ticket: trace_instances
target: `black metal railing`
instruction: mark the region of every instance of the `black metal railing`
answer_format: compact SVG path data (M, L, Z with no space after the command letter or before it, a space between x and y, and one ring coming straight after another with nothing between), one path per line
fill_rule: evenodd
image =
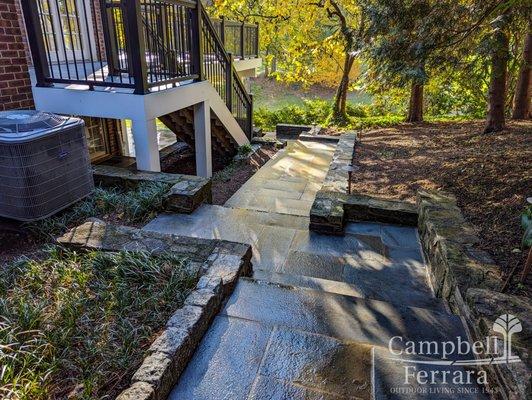
M212 22L226 50L236 58L242 59L259 57L259 25L227 20L227 19L223 17L219 19L211 19Z
M223 99L247 136L251 138L253 130L252 116L253 110L253 104L252 97L247 91L236 71L233 64L233 56L227 52L216 28L204 9L200 6L202 17L201 25L202 27L202 65L203 69L202 73L205 79L209 80Z
M133 89L135 94L144 94L174 86L183 81L209 80L250 138L252 131L252 100L234 68L232 52L239 58L258 57L258 26L222 20L212 22L202 5L200 0L21 0L34 64L37 86L50 86L56 84L74 84L85 85L92 89L98 86Z

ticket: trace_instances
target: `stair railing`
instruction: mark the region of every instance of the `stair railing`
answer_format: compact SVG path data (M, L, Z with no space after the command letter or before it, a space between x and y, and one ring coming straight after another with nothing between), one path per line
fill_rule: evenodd
M248 93L233 64L233 56L227 52L217 30L202 5L201 0L197 0L197 11L200 17L198 23L200 27L198 38L199 49L197 49L199 56L197 61L200 68L198 72L202 79L209 80L222 98L248 138L251 139L253 132L253 103L252 96Z

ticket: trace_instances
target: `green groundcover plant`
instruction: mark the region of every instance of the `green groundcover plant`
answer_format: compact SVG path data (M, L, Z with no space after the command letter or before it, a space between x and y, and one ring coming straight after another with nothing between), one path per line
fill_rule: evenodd
M161 208L164 196L172 184L159 182L145 182L132 189L123 189L116 187L97 187L91 195L82 201L77 203L72 207L59 214L40 221L28 224L27 228L41 238L50 239L62 233L69 228L82 222L89 217L101 217L110 216L126 225L145 222L153 218Z
M134 370L139 366L147 347L175 309L179 308L197 281L197 275L184 258L169 254L153 255L142 252L78 252L51 245L35 258L23 258L0 269L0 398L28 400L63 398L88 399L112 399L127 384Z

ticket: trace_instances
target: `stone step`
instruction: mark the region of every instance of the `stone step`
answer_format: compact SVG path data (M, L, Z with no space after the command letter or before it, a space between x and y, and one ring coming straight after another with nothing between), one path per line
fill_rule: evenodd
M230 229L229 225L235 227L242 227L246 226L251 227L259 225L264 226L271 226L302 230L308 229L309 219L305 217L235 208L231 208L215 205L204 204L193 213L189 215L173 214L162 214L146 225L143 229L168 233L179 234L197 237L210 238L220 237L226 229ZM226 240L231 240L226 238L221 237Z
M249 280L241 279L237 285L233 294L222 311L223 315L256 321L271 326L277 325L292 329L298 329L313 333L322 334L344 340L351 340L386 347L393 336L400 336L408 340L418 341L425 340L443 341L458 337L467 338L461 319L457 316L440 311L402 305L395 305L382 301L350 297L327 292L291 287Z
M428 288L425 290L394 290L386 287L386 284L382 279L383 276L376 277L375 281L369 281L366 279L357 279L354 284L341 281L318 278L312 276L278 273L265 270L254 269L252 280L275 283L285 286L297 288L304 288L358 298L364 298L385 301L389 303L394 304L423 308L445 312L447 308L442 300L434 297ZM387 283L390 286L393 282L393 275L390 274L391 282ZM368 273L368 278L372 273Z
M249 244L258 243L261 232L266 228L274 228L267 230L285 229L290 231L308 229L308 218L297 216L230 208L219 206L204 204L193 213L189 215L175 214L161 214L145 226L144 230L208 239L220 239Z
M461 385L457 387L443 383L439 374L435 374L436 382L430 386L431 392L427 391L428 385L418 384L412 377L406 385L404 363L388 359L395 356L383 347L376 347L354 341L340 340L332 337L279 326L272 326L234 317L218 316L171 393L168 400L205 400L232 399L289 400L317 399L327 400L340 399L456 399L456 392L434 395L436 389L471 389L474 394L475 385ZM411 363L418 371L437 371L440 367ZM459 396L464 399L477 399L482 397L465 393ZM460 367L441 367L445 370L459 371Z

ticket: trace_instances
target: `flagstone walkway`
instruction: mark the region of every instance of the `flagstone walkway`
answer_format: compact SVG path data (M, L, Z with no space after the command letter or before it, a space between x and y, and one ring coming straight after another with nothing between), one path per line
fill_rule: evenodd
M316 234L308 230L310 208L325 176L334 151L334 145L309 142L290 142L288 147L281 151L252 177L224 206L204 205L191 215L161 215L143 229L203 238L217 238L250 244L253 248L253 278L242 278L222 311L216 318L169 398L173 400L304 399L430 399L455 399L456 393L417 393L420 385L414 382L405 386L404 365L388 359L387 345L393 336L415 341L444 341L467 336L459 317L448 312L444 304L434 296L429 284L416 230L412 228L366 223L349 224L344 238ZM437 367L417 364L417 369L429 372ZM446 384L438 379L431 388L445 388ZM394 393L395 387L410 388L411 392ZM481 398L474 394L461 394L462 399Z

